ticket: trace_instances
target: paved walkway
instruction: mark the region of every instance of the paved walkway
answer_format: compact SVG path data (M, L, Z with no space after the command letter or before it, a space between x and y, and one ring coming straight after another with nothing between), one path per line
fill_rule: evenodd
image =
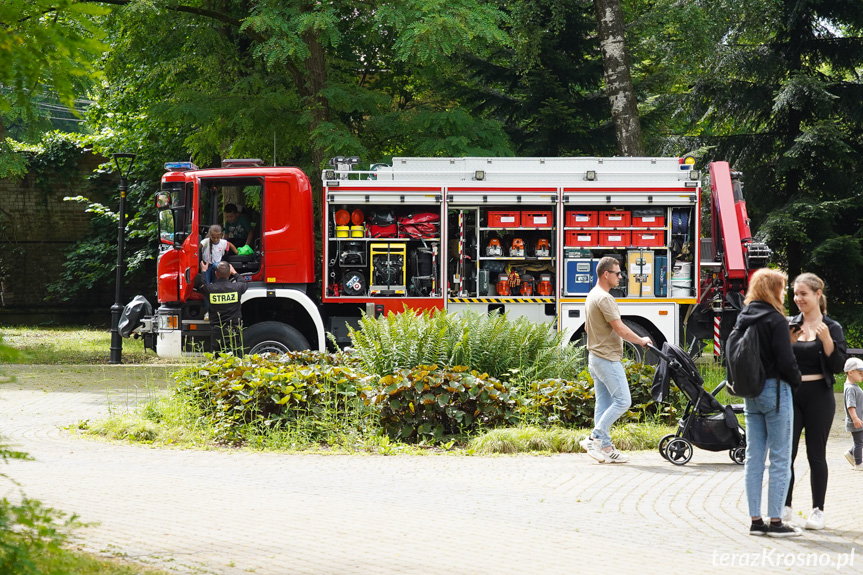
M831 478L827 496L827 530L782 540L749 537L741 468L731 462L726 452L711 453L696 449L691 463L679 468L664 461L657 452L636 452L628 465L599 465L584 454L545 457L377 456L322 456L167 449L101 442L75 436L62 428L144 400L165 387L164 368L117 366L100 369L101 379L89 385L71 384L80 368L5 366L3 371L16 374L15 382L0 384L0 433L36 458L36 462L13 462L4 470L21 483L26 494L98 525L79 531L79 543L90 551L121 556L178 573L256 574L424 573L492 574L553 573L699 573L728 568L732 561L748 563L734 572L824 573L837 570L838 562L854 562L837 572L863 572L863 515L860 504L863 474L851 470L841 454L851 440L836 424L828 448ZM801 448L796 495L802 510L810 503L808 468Z

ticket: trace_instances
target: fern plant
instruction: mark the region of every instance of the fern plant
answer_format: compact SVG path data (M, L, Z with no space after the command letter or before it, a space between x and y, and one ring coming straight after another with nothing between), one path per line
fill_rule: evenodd
M511 321L506 315L495 312L488 314L473 309L454 314L443 310L426 310L418 313L406 307L403 313L372 318L364 315L358 329L351 329L350 334L355 352L367 372L382 376L391 374L400 369L410 369L420 365L439 365L445 367L463 366L515 384L550 378L574 378L583 368L583 349L563 344L562 336L548 324L532 322L523 317Z

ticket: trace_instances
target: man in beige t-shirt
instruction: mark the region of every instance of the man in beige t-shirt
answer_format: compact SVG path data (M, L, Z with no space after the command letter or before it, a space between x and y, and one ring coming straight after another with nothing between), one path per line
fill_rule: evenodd
M597 265L597 284L588 294L585 306L585 329L587 337L588 361L589 372L594 382L595 394L595 418L594 429L589 437L582 440L581 445L589 455L600 462L621 463L628 461L630 457L614 448L610 438L610 429L613 423L628 410L631 404L631 397L628 383L622 363L623 339L645 347L652 340L637 335L623 323L617 303L609 292L619 284L621 274L619 261L612 257L603 257Z

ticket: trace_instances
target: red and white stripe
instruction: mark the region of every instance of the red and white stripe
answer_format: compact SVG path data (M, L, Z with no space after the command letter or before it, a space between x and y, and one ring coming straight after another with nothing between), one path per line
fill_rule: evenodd
M714 357L718 362L721 351L720 335L721 319L721 315L717 313L714 317Z

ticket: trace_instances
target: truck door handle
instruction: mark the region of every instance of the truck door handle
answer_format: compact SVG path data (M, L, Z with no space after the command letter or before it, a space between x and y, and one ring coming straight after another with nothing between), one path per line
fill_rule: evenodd
M185 279L186 283L189 283L190 279L190 268L186 268L185 271Z

